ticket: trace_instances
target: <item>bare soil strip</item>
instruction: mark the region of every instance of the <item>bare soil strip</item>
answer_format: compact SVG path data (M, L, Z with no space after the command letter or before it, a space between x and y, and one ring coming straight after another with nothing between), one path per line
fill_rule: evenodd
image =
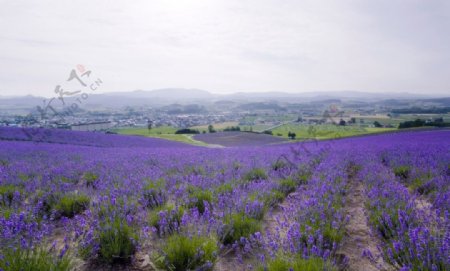
M305 185L301 185L295 192L291 193L285 198L283 202L276 207L269 211L265 216L263 222L263 232L275 235L279 226L279 221L278 223L277 218L282 222L293 223L294 221L294 217L287 217L283 215L283 210L288 207L293 205L292 201L301 196L301 192L307 189ZM230 251L232 252L220 255L214 267L214 271L237 271L252 270L246 267L250 264L253 265L259 261L254 258L245 258L244 256L243 262L239 262L239 261L234 252Z
M234 254L232 255L229 254L218 258L218 260L215 264L213 270L218 271L242 271L247 270L244 263L241 263Z
M353 271L373 271L382 270L389 271L394 269L390 265L385 262L378 248L379 240L372 232L368 224L368 219L365 213L365 200L363 184L359 181L351 177L349 180L350 187L346 206L344 207L346 212L349 217L349 220L345 227L346 231L346 235L340 248L339 253L345 255L348 259L348 265L346 270ZM364 251L368 252L368 250L373 257L363 256Z

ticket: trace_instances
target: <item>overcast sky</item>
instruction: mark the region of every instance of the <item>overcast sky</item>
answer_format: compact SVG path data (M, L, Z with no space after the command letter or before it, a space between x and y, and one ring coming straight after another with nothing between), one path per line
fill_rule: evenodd
M99 91L129 91L139 89L146 90L171 87L198 88L220 93L240 91L283 91L290 92L348 90L450 94L450 1L424 0L310 1L256 0L252 1L230 0L186 1L182 0L102 1L29 1L12 0L0 2L0 95L18 95L27 94L51 96L57 84L63 84L76 64L83 65L104 82Z

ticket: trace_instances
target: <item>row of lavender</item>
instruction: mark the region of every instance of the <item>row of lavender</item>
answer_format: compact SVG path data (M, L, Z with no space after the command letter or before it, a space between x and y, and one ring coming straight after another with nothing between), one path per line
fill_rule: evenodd
M302 165L304 175L308 175L309 159L316 157L313 149L308 157L286 154L286 147L273 147L270 151L260 148L246 148L244 157L241 149L216 150L189 147L183 148L114 148L11 141L2 141L1 170L2 215L1 219L3 259L11 264L16 257L33 257L28 251L39 254L37 250L48 246L59 250L61 261L54 264L67 266L67 247L71 256L81 257L89 262L98 260L111 263L129 262L136 251L159 254L157 263L162 267L182 270L188 265L211 265L220 252L232 248L244 255L250 246L261 246L258 238L264 214L295 189L302 176L290 178L295 169ZM172 242L177 244L187 236L191 240L195 236L211 245L211 254L188 264L191 259L171 259L166 244ZM57 235L62 229L68 234L63 237ZM63 241L64 245L52 244L55 240ZM135 138L122 137L126 140L134 140Z
M96 142L97 147L82 145L92 145L87 132L84 139L64 145L44 143L0 141L0 222L2 255L0 267L5 270L22 270L16 265L44 263L33 263L34 258L46 259L50 270L67 270L81 263L70 259L81 259L85 269L87 264L104 263L134 263L141 255L148 255L156 265L167 270L212 269L215 262L231 261L230 254L244 267L277 270L318 270L338 268L343 263L336 253L344 237L343 226L348 218L344 211L348 182L348 168L355 165L360 166L360 178L365 181L369 197L368 209L373 226L383 237L383 229L378 226L389 210L402 211L403 205L394 203L400 202L398 187L402 188L407 203L416 198L417 190L407 191L405 186L416 172L427 171L430 178L425 183L436 180L440 188L426 194L436 213L432 224L428 225L421 215L414 216L414 224L432 232L433 244L420 249L434 256L427 262L407 261L391 255L391 247L397 248L404 235L392 224L388 228L397 234L385 239L386 259L396 266L418 270L445 270L448 266L448 221L445 213L448 209L448 131L439 131L349 139L330 142L255 148L223 149L178 146L165 143L163 147L153 148L162 142L144 144L138 149L140 138L116 136L113 148ZM267 219L283 199L297 189L295 200L278 215L278 227L268 227ZM398 169L399 157L411 157L399 166L408 166L408 178L403 178ZM417 142L428 142L419 152L425 159L414 161ZM419 209L415 205L407 204L413 210ZM49 142L60 142L50 138Z
M428 132L416 135L417 139L404 138L405 142L399 142L395 144L387 140L378 141L377 151L371 151L370 147L362 148L355 155L361 166L359 177L365 184L368 198L367 207L370 222L374 229L378 232L383 243L382 249L385 259L395 267L404 270L448 270L450 266L450 222L449 218L450 198L450 161L449 132L445 131L440 134Z

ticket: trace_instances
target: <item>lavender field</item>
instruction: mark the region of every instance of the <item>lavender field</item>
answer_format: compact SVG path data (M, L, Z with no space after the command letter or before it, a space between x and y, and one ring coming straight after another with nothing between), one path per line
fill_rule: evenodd
M30 131L12 128L0 128L0 270L295 270L450 270L450 130L436 130L378 135L316 142L221 148L196 147L158 139L55 130Z

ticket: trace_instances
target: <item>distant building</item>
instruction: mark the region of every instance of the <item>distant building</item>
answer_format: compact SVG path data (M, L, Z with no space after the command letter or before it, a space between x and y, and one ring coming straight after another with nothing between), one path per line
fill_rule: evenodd
M113 127L114 125L113 123L109 121L104 121L106 122L93 122L89 123L75 124L71 125L71 129L75 131L101 131L109 129Z

